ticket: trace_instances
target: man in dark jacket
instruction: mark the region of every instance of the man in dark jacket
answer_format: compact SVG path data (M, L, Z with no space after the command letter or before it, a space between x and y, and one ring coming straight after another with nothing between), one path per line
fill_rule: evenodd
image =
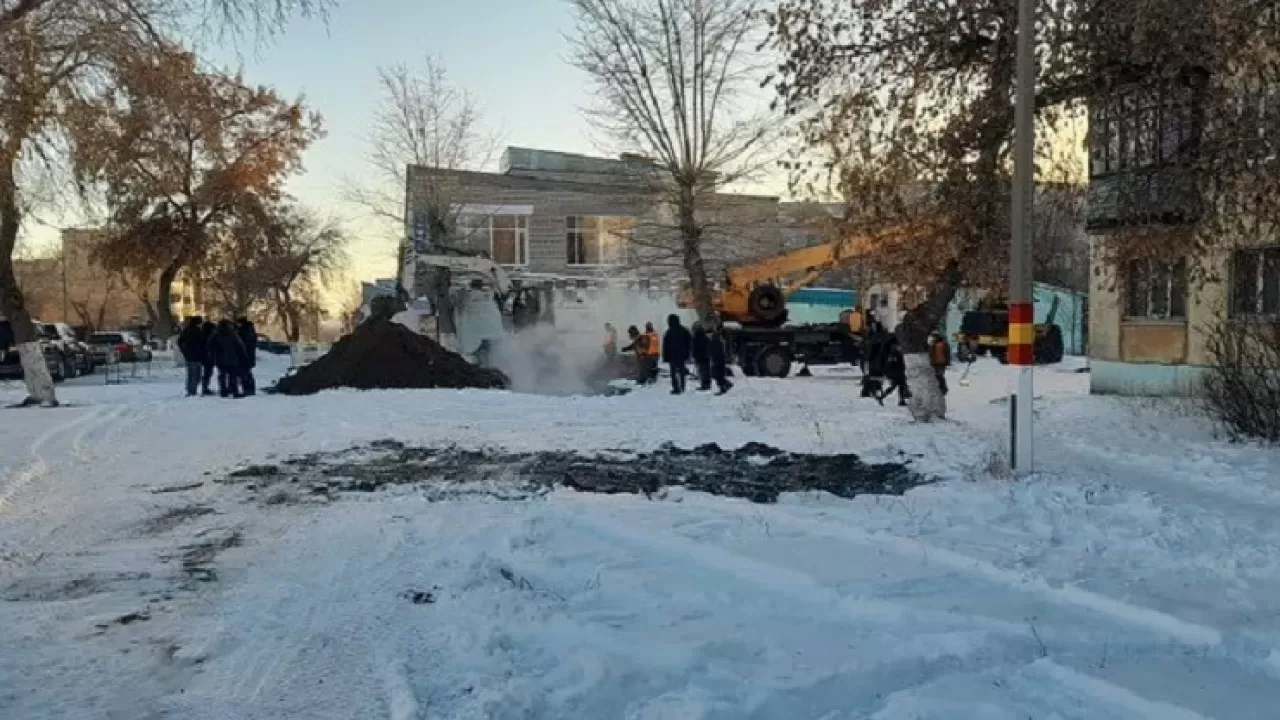
M201 334L204 340L205 352L202 361L203 371L201 381L201 395L206 396L212 394L210 386L216 364L215 358L216 348L216 334L217 326L211 321L205 321L201 327Z
M223 320L218 323L214 338L214 352L218 375L219 396L224 397L241 398L240 380L248 361L245 349L232 322L228 320Z
M202 323L202 318L198 316L192 316L187 318L178 338L178 347L185 361L186 373L186 393L188 397L195 396L200 386L204 361L206 354L206 339L203 334Z
M708 337L708 353L711 377L718 387L717 395L722 395L728 392L734 385L727 380L727 350L724 338L722 325L718 322L712 321L711 331Z
M246 363L241 369L240 384L244 395L256 395L256 381L253 374L253 370L256 366L257 335L255 326L249 319L242 317L237 319L235 325L237 334L245 350L246 356Z
M671 376L672 394L682 394L686 387L688 371L687 364L689 360L692 344L692 338L689 330L682 325L677 315L672 314L668 316L668 327L661 344L662 359L669 365Z
M702 322L694 322L692 330L692 345L691 350L699 381L698 391L706 391L711 389L711 380L710 340Z
M899 406L906 406L911 394L907 385L905 363L904 358L895 335L889 334L886 339L882 354L882 360L884 375L889 382L889 386L882 391L877 397L878 402L882 405L885 398L897 389L899 397Z

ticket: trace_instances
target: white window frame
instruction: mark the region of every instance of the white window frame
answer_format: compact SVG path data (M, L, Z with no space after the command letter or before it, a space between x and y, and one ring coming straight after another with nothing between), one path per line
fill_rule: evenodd
M565 217L566 264L571 267L591 268L596 267L622 267L627 265L632 240L635 229L636 217L629 215L570 215ZM617 262L607 263L597 263L571 262L568 257L568 245L572 233L576 233L581 236L582 220L591 219L596 222L597 256L603 258L604 254L605 222L609 220L629 220L632 224L631 234L626 239L626 243ZM571 227L572 221L577 221L577 227Z
M530 238L530 225L534 207L527 205L478 205L470 204L457 207L457 225L470 227L473 219L481 219L485 221L483 226L488 235L487 242L487 251L491 259L497 261L494 242L494 227L493 218L497 216L511 216L516 218L516 263L498 263L504 267L521 268L529 266ZM469 234L461 239L470 244L475 238ZM480 231L481 227L476 223L475 231Z

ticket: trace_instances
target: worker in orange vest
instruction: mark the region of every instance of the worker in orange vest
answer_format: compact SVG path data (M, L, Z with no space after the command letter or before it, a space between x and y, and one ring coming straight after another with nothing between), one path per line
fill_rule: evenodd
M610 323L605 323L605 332L603 345L604 353L608 358L614 357L618 353L617 336L616 328Z
M949 344L941 332L933 331L929 337L929 351L930 363L935 373L940 391L944 396L948 394L948 388L945 376L946 371L951 363L951 353Z
M651 380L651 365L654 358L648 354L648 336L641 334L637 326L631 325L627 331L631 343L621 349L621 352L634 352L637 360L637 370L636 381L638 385L648 384Z
M646 322L644 335L646 339L645 348L646 359L650 366L650 378L649 382L656 382L658 375L658 365L661 354L661 341L656 331L652 322Z

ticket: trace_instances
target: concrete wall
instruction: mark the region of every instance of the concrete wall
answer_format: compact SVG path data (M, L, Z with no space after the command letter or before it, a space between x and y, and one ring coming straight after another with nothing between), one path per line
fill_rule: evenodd
M1090 356L1095 362L1091 388L1098 393L1187 395L1193 392L1203 368L1211 362L1206 347L1208 335L1225 316L1228 307L1231 252L1224 250L1202 259L1203 272L1195 274L1208 280L1189 282L1186 320L1162 320L1124 317L1124 287L1113 280L1115 270L1096 260L1090 293ZM1238 246L1273 244L1264 239Z
M434 170L411 166L406 197L411 234L415 213L422 218L430 206L516 207L529 213L529 261L519 269L531 273L582 276L605 276L674 277L683 274L673 209L652 193L648 182L627 183L623 175L612 179L616 182L588 182L574 173L557 175L541 171L518 175ZM703 250L714 280L724 263L778 252L784 247L777 197L719 194L708 198L702 220L708 224ZM636 218L635 238L626 264L611 266L569 265L567 249L567 218L574 216L619 216ZM487 238L482 239L476 248L488 252Z

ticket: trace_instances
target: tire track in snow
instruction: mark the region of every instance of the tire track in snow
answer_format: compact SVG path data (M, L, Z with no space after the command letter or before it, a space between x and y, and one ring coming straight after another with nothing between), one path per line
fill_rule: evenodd
M1151 700L1121 686L1074 670L1045 658L1032 664L1028 670L1035 673L1047 675L1051 682L1097 700L1100 704L1115 707L1136 717L1155 718L1162 720L1213 720L1205 716L1182 706Z
M107 410L103 407L97 407L87 412L81 413L71 420L48 429L34 440L28 449L32 459L26 466L10 475L9 480L0 490L0 514L7 512L12 506L14 497L32 482L48 474L50 465L44 453L44 448L49 442L63 434L71 432L83 424L94 424Z
M1072 606L1109 616L1128 625L1139 626L1189 646L1220 646L1223 642L1223 633L1215 628L1187 621L1167 613L1115 599L1105 595L1070 585L1055 587L1042 578L1003 569L988 561L936 546L920 540L886 533L872 533L852 527L833 524L809 518L787 517L786 510L770 515L770 522L789 526L795 530L841 542L878 547L908 558L917 558L972 577L976 577L1017 591L1033 593L1058 604Z

